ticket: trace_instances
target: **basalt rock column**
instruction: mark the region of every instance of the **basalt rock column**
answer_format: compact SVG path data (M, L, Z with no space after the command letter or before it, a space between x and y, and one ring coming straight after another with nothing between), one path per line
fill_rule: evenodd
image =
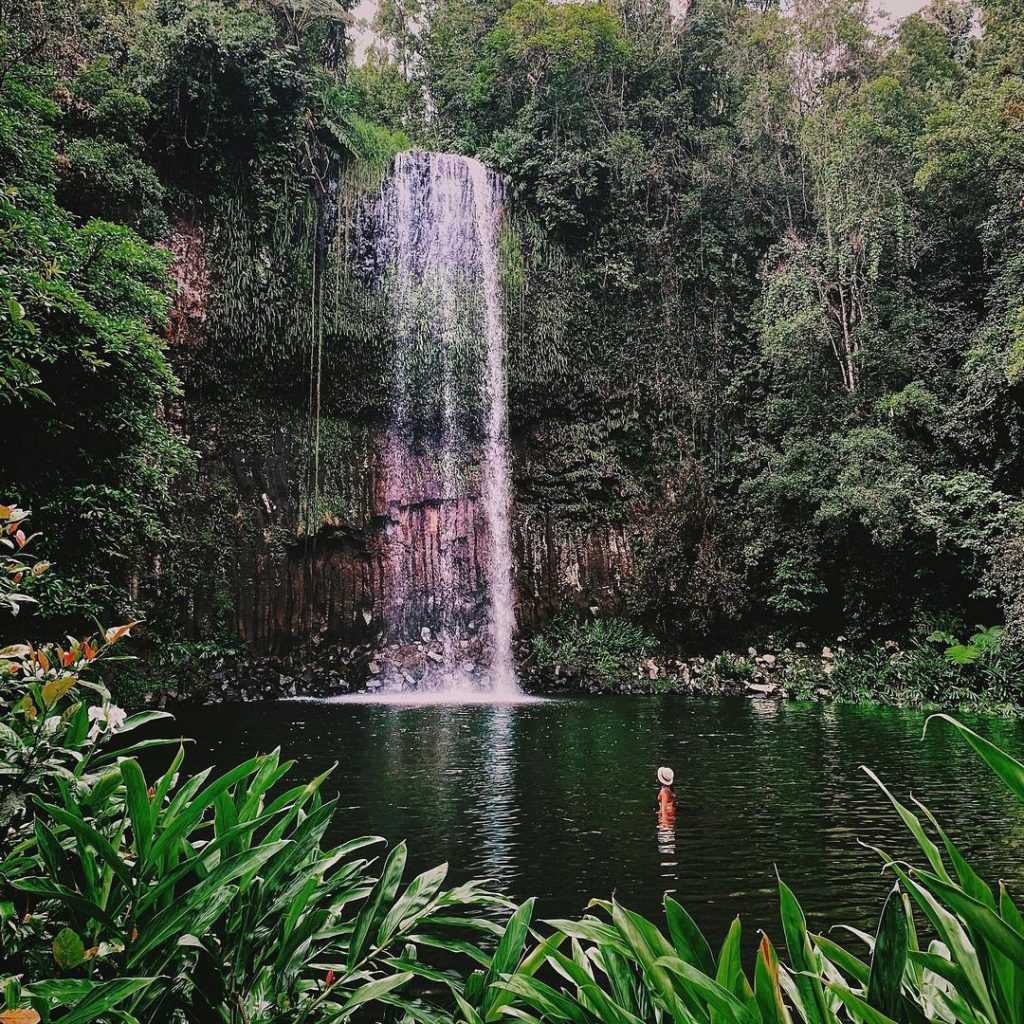
M394 367L395 397L385 456L385 504L388 510L387 619L411 629L408 607L426 608L425 627L437 630L443 642L443 673L447 687L468 686L459 665L479 595L473 592L464 538L475 533L475 516L485 519L486 637L489 688L502 695L518 692L512 655L514 620L504 328L498 277L497 236L503 198L499 179L476 159L413 150L399 155L363 228L364 247L370 246L375 277L392 305L396 338ZM426 572L415 542L402 535L403 510L425 504L431 508L430 543L436 545ZM436 468L426 494L422 474L409 471L425 459Z

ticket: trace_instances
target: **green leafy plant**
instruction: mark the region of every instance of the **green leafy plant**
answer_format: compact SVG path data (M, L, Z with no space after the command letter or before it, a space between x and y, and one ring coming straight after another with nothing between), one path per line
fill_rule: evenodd
M138 623L130 622L82 639L69 638L68 644L9 643L0 653L0 829L17 828L30 814L29 798L49 799L68 786L86 785L97 767L111 762L113 756L100 750L117 733L123 734L165 716L156 712L129 717L111 702L109 692L91 676L98 661L109 657L111 650ZM12 551L0 574L0 598L13 615L32 597L17 590L26 580L43 575L50 567L49 563L29 560L27 550L33 538L23 532L30 513L13 505L0 505L0 543Z
M624 619L613 618L592 620L579 624L566 614L558 618L532 640L533 653L539 667L545 671L553 671L556 666L567 673L593 679L603 685L611 685L635 675L640 662L657 649L657 642L639 626Z
M1006 631L999 627L979 627L977 632L965 643L958 642L954 636L942 633L933 633L927 638L931 641L949 642L949 645L944 652L944 656L950 663L962 666L975 664L988 654L998 651Z
M218 777L206 771L190 777L182 773L183 748L162 774L148 778L136 757L119 757L85 793L67 789L52 803L37 799L32 832L0 862L11 908L3 948L27 980L19 997L41 1013L52 1013L60 1003L47 977L55 962L78 998L129 978L134 986L118 1005L139 1020L342 1021L367 1002L391 1002L417 973L402 966L408 960L427 972L423 954L446 945L456 948L479 931L458 917L471 907L493 906L496 901L477 885L443 890L446 867L435 868L404 884L405 845L394 847L375 876L360 851L382 841L367 837L328 847L321 842L332 821L336 802L319 796L328 773L308 783L281 787L290 766L275 753L251 759ZM21 925L27 905L33 906L30 925Z
M137 623L129 623L68 644L14 644L0 651L0 958L6 1010L0 1020L54 1020L70 1024L116 1019L122 1021L341 1022L369 1003L409 1006L420 994L402 995L412 979L442 976L428 956L438 950L489 959L473 942L496 927L474 916L480 909L499 910L502 902L475 882L445 890L446 865L404 882L407 849L399 843L375 872L361 851L383 842L373 836L325 846L336 804L319 793L330 771L305 784L284 785L291 766L276 753L254 757L223 774L183 772L184 746L157 736L130 745L123 738L137 728L172 717L159 711L127 716L88 674ZM18 553L7 560L2 592L15 612L22 604L14 588L25 574L25 511L0 505L0 527ZM148 775L140 756L173 742L179 749L164 771Z

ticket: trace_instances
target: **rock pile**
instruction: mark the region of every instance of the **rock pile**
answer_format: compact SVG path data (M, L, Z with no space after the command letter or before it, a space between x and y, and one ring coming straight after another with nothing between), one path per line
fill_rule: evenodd
M177 679L173 688L153 691L144 698L149 705L162 707L178 703L214 703L274 700L289 697L324 697L362 691L391 693L448 688L454 680L473 688L487 690L489 653L479 631L447 643L424 626L417 639L390 644L382 634L361 646L313 645L284 656L244 657L211 673ZM726 653L714 657L646 657L614 679L593 677L569 664L538 666L526 641L518 646L520 680L525 691L542 694L679 694L784 698L800 695L820 700L830 699L829 679L844 651L842 638L813 653L804 645L762 652L751 646L744 654Z
M356 646L326 645L313 646L281 656L244 657L208 674L195 673L177 680L172 688L152 691L144 696L145 704L161 707L178 703L216 703L262 701L291 697L326 697L364 690L372 692L397 692L413 690L435 690L449 685L453 677L485 690L487 683L485 668L489 654L479 633L445 643L424 626L417 640L388 644L382 634L373 642Z
M701 656L649 658L640 659L632 671L616 679L598 679L569 665L536 665L524 646L522 675L525 687L530 691L548 693L633 694L673 692L694 695L739 696L778 698L792 697L795 691L819 700L830 699L828 680L844 650L841 636L834 646L823 646L819 655L811 654L804 643L774 651L759 651L751 646L745 654L723 653L712 659Z

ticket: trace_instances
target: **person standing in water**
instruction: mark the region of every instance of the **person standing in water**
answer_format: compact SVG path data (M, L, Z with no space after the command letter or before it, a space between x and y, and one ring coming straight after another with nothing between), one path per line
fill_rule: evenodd
M657 777L661 787L657 800L657 807L660 823L668 824L669 820L674 818L676 806L676 798L673 787L674 779L674 773L672 769L667 767L659 767L657 771Z
M674 771L667 767L658 767L657 777L661 786L657 800L657 844L660 857L663 886L665 893L676 892L674 887L677 883L676 836L676 797L673 789Z

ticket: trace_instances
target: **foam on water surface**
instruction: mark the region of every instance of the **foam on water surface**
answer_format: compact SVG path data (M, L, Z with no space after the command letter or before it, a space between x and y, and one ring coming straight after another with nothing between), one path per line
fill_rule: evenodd
M477 705L483 706L539 704L545 702L545 698L520 693L463 688L449 688L434 690L414 690L398 692L379 692L366 691L323 698L302 697L286 698L285 701L334 705L374 705L413 708L443 707Z

